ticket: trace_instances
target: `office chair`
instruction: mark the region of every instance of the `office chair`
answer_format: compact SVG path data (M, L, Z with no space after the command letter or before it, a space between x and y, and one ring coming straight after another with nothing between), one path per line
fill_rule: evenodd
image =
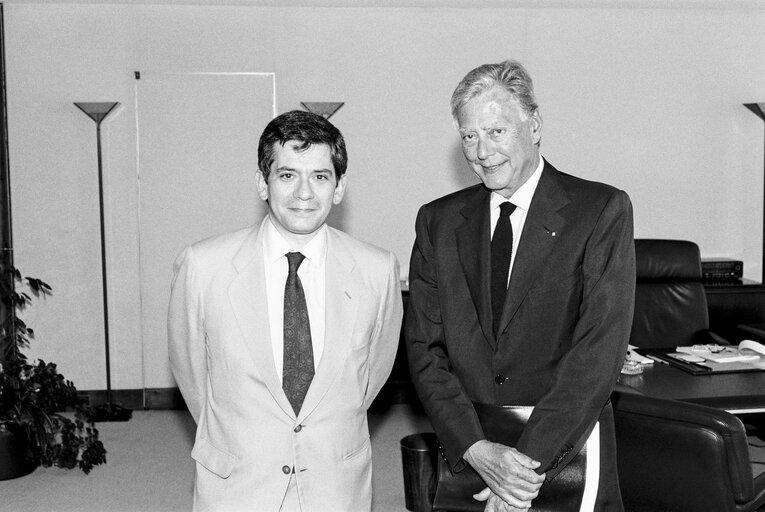
M726 340L709 331L709 320L706 296L702 281L700 254L697 244L689 241L653 239L635 239L636 265L636 283L634 317L630 339L630 344L640 348L654 348L713 343L727 344Z
M765 343L765 324L741 324L736 327L742 339L749 339L761 343Z
M612 395L615 418L619 480L625 509L632 512L649 511L694 511L736 512L754 511L765 504L765 474L754 477L744 424L735 416L722 410L685 402L663 399L617 390Z

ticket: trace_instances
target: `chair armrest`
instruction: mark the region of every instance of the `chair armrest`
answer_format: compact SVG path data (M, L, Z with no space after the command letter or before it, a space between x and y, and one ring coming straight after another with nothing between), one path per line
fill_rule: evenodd
M714 343L722 345L732 345L729 340L712 331L707 331L707 333L710 338L713 342Z
M741 333L743 339L750 339L761 343L765 343L765 324L741 324L737 326L737 330Z
M754 483L744 424L735 416L722 410L689 403L615 391L612 397L615 412L618 464L625 502L640 506L666 507L673 503L685 503L687 510L727 510L731 502L744 503L754 498ZM642 489L652 489L649 497Z

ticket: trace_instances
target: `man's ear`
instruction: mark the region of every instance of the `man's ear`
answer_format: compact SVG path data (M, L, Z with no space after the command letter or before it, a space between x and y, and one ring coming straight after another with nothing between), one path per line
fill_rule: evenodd
M341 202L344 196L346 185L346 175L344 174L338 181L333 196L333 204L337 205Z
M532 140L534 144L538 144L541 140L541 135L542 131L543 123L541 116L538 109L529 117L529 125L531 129L531 134Z
M268 199L268 185L266 179L263 174L259 169L256 173L256 185L259 197L266 202Z

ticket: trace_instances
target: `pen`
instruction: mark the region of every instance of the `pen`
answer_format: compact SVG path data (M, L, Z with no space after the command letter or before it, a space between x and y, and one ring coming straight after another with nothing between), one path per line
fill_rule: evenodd
M664 361L664 360L652 355L647 355L647 357L659 363L664 364L670 364L666 361Z

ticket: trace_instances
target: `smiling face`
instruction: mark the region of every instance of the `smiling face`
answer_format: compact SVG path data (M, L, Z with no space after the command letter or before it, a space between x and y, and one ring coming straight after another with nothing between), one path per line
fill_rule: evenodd
M461 137L463 153L474 171L479 177L486 187L508 198L533 174L539 163L539 153L537 145L541 139L542 120L537 110L530 116L524 112L511 94L501 87L492 87L469 101L460 108L457 118L458 129Z
M333 204L339 204L343 198L345 186L345 176L337 180L332 162L330 150L328 144L313 144L302 150L295 149L299 146L295 141L288 141L283 145L274 143L274 156L267 180L261 172L256 173L257 187L260 198L268 201L270 216L277 230L288 240L296 244L296 248L308 242L325 222Z

